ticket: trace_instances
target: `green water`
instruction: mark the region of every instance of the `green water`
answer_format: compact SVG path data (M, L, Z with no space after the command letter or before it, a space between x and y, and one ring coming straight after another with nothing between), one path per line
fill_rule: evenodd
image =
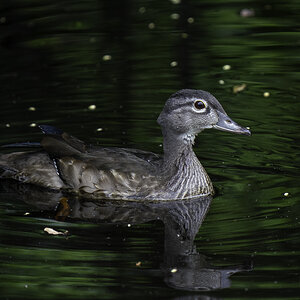
M108 146L126 146L161 153L162 138L156 119L168 95L182 88L195 88L210 91L219 99L231 118L252 130L252 137L238 136L206 129L197 139L195 151L211 177L218 193L212 202L188 208L190 219L173 221L171 212L186 212L178 207L148 206L136 207L104 203L94 206L89 203L73 203L71 215L65 219L54 218L60 210L55 199L35 191L25 191L23 187L13 191L5 184L0 190L0 294L3 299L130 299L134 298L185 299L298 299L300 292L299 230L300 226L299 181L299 128L300 36L299 32L300 4L297 0L251 1L182 1L178 5L171 1L30 1L13 0L0 3L0 83L1 89L0 144L24 141L40 141L41 133L32 124L52 124L88 142ZM214 285L210 280L210 291L191 291L190 284L198 279L204 281L209 269L215 277L222 272L225 284ZM68 236L50 236L43 231L45 227L68 232ZM239 15L243 8L253 8L256 15L246 18ZM228 283L223 273L226 268L235 270ZM233 94L233 86L247 84L243 91ZM182 243L176 244L176 232L180 233ZM224 65L231 65L230 71L222 69ZM89 105L97 105L95 110L88 110ZM171 274L173 267L179 270Z

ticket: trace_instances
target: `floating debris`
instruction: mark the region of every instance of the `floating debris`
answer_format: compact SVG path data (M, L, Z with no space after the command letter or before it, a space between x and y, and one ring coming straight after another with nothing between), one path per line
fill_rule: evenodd
M102 59L104 61L110 61L112 58L112 56L107 54L103 56Z
M179 270L177 268L173 268L172 270L171 268L171 273L175 273Z
M136 263L136 266L140 267L142 263L140 262L142 261L140 261Z
M243 84L233 86L233 93L237 93L242 91L246 88L246 84L243 83Z
M32 127L36 127L38 125L36 123L32 123L28 126Z
M178 62L176 61L172 61L170 64L171 67L176 67L178 64Z
M231 69L231 66L227 64L228 65L225 65L221 68L224 68L222 69L226 71Z
M131 224L129 222L127 226L130 227L131 227Z
M87 109L91 110L95 110L96 109L96 105L93 104L87 107L89 108Z
M171 19L176 20L177 20L181 17L180 16L178 13L174 13L170 15Z
M265 97L269 97L270 95L270 93L268 92L264 92L263 95Z
M283 194L285 197L289 196L289 194L290 193L286 192Z
M99 132L103 131L103 128L97 128L96 131Z
M8 128L12 126L8 123L4 125Z
M155 24L153 23L149 23L148 26L149 29L154 29L155 28Z
M30 214L31 213L27 212L23 214L25 215L25 216Z
M246 129L250 130L250 127L248 126L247 125ZM250 185L251 187L251 184Z
M54 229L47 227L46 228L45 226L44 231L50 235L67 235L68 233L68 231L67 230L63 232L54 230Z
M255 12L253 8L245 8L240 11L240 16L243 17L251 17L255 16Z
M30 111L36 111L36 108L32 106L27 109Z
M194 18L193 17L189 17L187 20L187 22L191 24L194 23Z
M222 85L226 84L225 83L225 81L223 80L219 80L219 84Z

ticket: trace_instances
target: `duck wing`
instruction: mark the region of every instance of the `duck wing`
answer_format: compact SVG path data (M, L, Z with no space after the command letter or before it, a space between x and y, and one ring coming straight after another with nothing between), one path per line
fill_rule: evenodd
M42 131L46 134L40 143L52 160L59 176L66 185L71 189L77 191L93 194L97 197L126 198L139 194L146 184L151 188L158 184L158 170L162 160L159 155L149 152L133 149L121 148L89 146L80 140L62 131L51 126L41 126Z

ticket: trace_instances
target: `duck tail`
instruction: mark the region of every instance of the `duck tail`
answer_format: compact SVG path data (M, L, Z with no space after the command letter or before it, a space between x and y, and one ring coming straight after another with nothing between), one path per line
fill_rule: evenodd
M22 142L20 143L16 143L1 145L0 147L3 148L40 148L41 146L42 145L38 142Z

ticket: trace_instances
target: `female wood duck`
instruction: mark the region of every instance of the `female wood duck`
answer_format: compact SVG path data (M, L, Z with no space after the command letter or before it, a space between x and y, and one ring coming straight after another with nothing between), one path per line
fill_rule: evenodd
M196 135L208 127L239 134L250 135L250 131L231 120L215 97L209 93L201 90L184 89L173 94L167 101L157 120L162 129L164 154L162 156L149 152L134 149L90 146L78 139L54 127L46 125L39 126L45 135L40 144L42 148L37 151L17 152L0 155L0 177L14 179L23 183L28 183L56 190L60 190L78 194L84 197L100 199L113 199L136 200L142 199L155 200L187 199L202 196L214 195L212 183L205 170L197 158L192 148ZM24 144L17 144L14 146L27 146Z

